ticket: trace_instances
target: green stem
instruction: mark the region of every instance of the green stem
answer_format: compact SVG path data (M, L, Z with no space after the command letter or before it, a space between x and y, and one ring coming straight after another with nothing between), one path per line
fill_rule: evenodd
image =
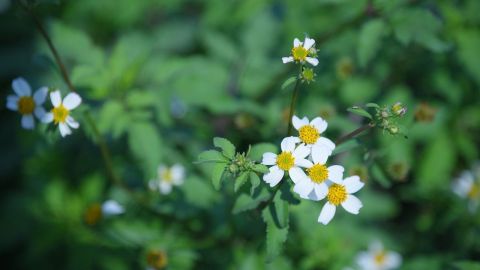
M335 143L337 146L351 139L365 131L371 129L369 128L373 128L375 125L370 123L370 124L365 125L360 127L353 131L339 138Z
M291 135L293 130L292 119L295 110L296 104L297 99L300 88L301 74L303 67L303 65L300 65L299 73L297 78L296 81L294 89L292 93L292 95L289 112L288 122L289 124L288 125L287 136L289 136Z

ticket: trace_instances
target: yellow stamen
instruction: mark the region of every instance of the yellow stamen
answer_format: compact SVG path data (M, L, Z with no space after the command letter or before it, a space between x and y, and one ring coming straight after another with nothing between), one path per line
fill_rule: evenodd
M307 169L307 174L308 172L309 176L313 182L318 184L322 183L326 180L328 179L328 170L326 166L321 164L314 164L311 168Z
M383 251L379 251L381 252L377 252L374 256L374 260L376 264L380 266L384 265L386 257L386 253Z
M293 155L289 152L283 152L277 156L276 162L279 168L283 170L287 171L294 166L295 159L294 159Z
M57 107L54 107L51 111L53 114L53 119L55 124L62 123L64 123L66 120L69 114L69 110L64 107L63 104L59 104L61 105Z
M155 269L162 269L166 267L168 263L168 258L166 253L162 251L156 250L151 250L153 251L149 251L147 255L147 264L151 267Z
M346 200L347 196L346 188L342 185L337 184L333 184L333 185L329 187L327 198L329 202L337 206L342 203Z
M17 103L18 107L18 111L23 115L28 114L32 114L35 108L35 103L32 97L28 96L24 96L20 97Z
M299 136L300 140L306 144L312 144L316 143L317 139L320 137L320 133L318 131L314 126L310 125L304 125L306 126L302 126L299 130Z
M474 183L471 187L467 195L468 197L468 198L472 199L476 199L480 194L480 187L479 185Z
M173 181L173 177L171 169L165 169L161 174L161 179L166 182L171 183Z
M293 48L292 49L292 55L295 61L297 61L301 62L305 61L305 60L308 55L308 50L307 50L301 45L298 46Z

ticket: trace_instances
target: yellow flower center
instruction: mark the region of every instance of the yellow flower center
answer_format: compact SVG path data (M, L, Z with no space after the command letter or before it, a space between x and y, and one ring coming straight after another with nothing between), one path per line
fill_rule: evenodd
M305 60L308 55L308 51L301 45L298 46L293 48L292 49L292 55L295 61L299 61L301 62L305 61Z
M35 108L35 103L32 97L28 96L23 96L21 97L20 97L17 104L18 106L18 110L21 114L25 115L26 114L32 114Z
M472 199L476 199L480 194L480 186L477 184L473 184L470 189L467 195L468 197L468 198Z
M342 185L337 184L333 184L333 185L329 187L327 198L329 202L337 206L342 203L346 200L347 196L346 188Z
M59 104L61 105L57 107L54 107L51 111L53 114L53 119L55 124L62 123L64 123L66 120L69 114L69 110L64 107L63 104Z
M380 266L383 265L384 265L386 257L386 253L383 251L379 251L381 252L377 252L374 256L374 260L376 264Z
M168 263L168 258L165 252L157 250L152 250L147 253L147 264L151 267L155 269L162 269L166 267Z
M306 126L302 126L299 130L299 137L301 141L307 144L314 144L320 136L320 134L316 128L311 125L304 125Z
M85 222L89 225L94 225L98 223L102 215L102 212L101 205L97 203L94 203L88 207L85 213L84 218Z
M162 172L161 176L162 180L166 182L171 183L173 181L173 177L171 169L166 169Z
M311 168L307 169L307 172L311 180L315 183L319 184L323 182L328 179L328 171L326 166L321 164L314 164Z
M276 162L279 168L286 171L293 167L294 166L294 162L295 160L293 156L290 152L283 152L277 156Z

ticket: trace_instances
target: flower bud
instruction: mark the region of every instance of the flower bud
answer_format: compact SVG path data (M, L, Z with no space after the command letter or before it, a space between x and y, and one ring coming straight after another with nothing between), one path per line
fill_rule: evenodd
M402 103L398 102L394 104L391 109L394 114L398 116L402 116L405 115L406 111L407 111L406 107L403 106Z
M312 68L303 68L302 73L300 75L302 81L305 82L309 83L313 81L314 81L315 74Z
M394 125L388 127L388 131L393 135L398 134L399 130L400 129L396 126L392 126Z

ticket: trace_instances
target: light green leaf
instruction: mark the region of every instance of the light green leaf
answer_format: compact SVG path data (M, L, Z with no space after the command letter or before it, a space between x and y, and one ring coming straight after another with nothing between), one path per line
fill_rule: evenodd
M287 238L289 227L287 223L287 226L283 228L279 228L276 224L270 210L269 206L262 211L262 215L263 219L266 224L266 262L269 263L275 260L275 259L281 252L283 248L283 245Z
M354 107L349 108L346 110L352 113L356 114L360 116L366 117L370 119L372 119L372 115L370 113L363 109L359 107L354 106Z
M223 177L223 175L225 170L226 164L222 163L218 163L214 165L212 173L212 183L214 187L216 190L220 190L221 184Z
M345 142L337 146L336 147L332 153L332 155L337 155L337 154L352 150L353 149L361 145L359 143L357 139L352 139L350 140Z
M150 175L155 172L160 162L161 158L162 148L161 139L155 127L151 124L147 122L136 122L131 124L127 134L129 135L128 140L130 149L133 155L137 160L140 165L144 168L146 175Z
M215 163L219 162L222 163L226 163L229 161L228 160L223 154L218 151L214 150L208 150L203 152L198 155L198 163Z
M244 171L246 172L242 172L235 180L234 187L234 191L237 192L241 187L242 186L247 182L249 175L248 171Z
M377 54L380 48L382 38L385 34L386 27L384 22L380 19L375 19L369 21L365 23L361 30L357 50L357 54L360 66L365 67L372 58Z
M244 193L240 194L234 204L232 212L233 214L237 214L246 211L254 209L258 207L262 202L267 202L270 198L270 194L266 189L262 189L262 190L257 196L253 197L251 197Z
M459 261L461 262L456 262L454 263L455 269L462 270L480 270L480 262L472 261Z
M250 182L251 184L250 195L253 196L253 193L254 195L256 189L259 185L261 181L258 175L254 172L250 172L249 175Z
M283 84L281 85L281 89L283 90L290 86L291 85L296 82L297 78L297 76L293 76L285 80Z
M288 227L289 215L289 203L282 198L282 195L280 190L279 192L277 192L273 200L274 206L275 211L272 211L272 217L273 215L275 222L279 224L277 225L281 228L285 228L287 225Z
M262 164L256 164L253 166L253 170L256 172L261 173L268 173L269 171L268 167Z
M234 158L235 154L235 146L228 140L224 138L216 137L213 140L215 146L218 147L222 149L222 153L227 157L231 159Z
M263 154L267 152L271 152L276 153L278 148L277 147L276 145L269 143L260 143L252 146L250 152L249 157L254 160L257 161L261 161L262 159Z

